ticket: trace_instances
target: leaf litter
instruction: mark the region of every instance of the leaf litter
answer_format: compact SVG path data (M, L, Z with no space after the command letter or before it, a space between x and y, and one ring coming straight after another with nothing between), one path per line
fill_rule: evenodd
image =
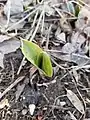
M84 107L82 103L76 95L77 94L74 94L71 90L67 90L67 96L71 103L75 106L77 110L83 114L84 114L85 110L84 112Z
M12 111L11 116L7 118L8 111L6 102L3 102L1 110L2 110L0 114L1 120L4 118L1 117L2 111L6 113L5 115L6 119L12 120L14 115L14 111L18 114L17 119L24 119L31 118L30 113L33 114L32 120L45 119L54 119L55 116L59 120L59 119L68 120L72 119L75 120L86 120L90 119L90 109L89 99L89 95L90 91L88 85L90 81L90 74L89 76L90 70L90 39L89 41L90 34L90 30L89 26L90 22L90 10L88 0L82 1L54 0L55 1L49 0L40 0L42 1L36 0L8 0L4 1L0 1L0 67L2 67L0 70L0 91L1 93L0 98L4 98L6 100L10 103L10 110ZM53 64L53 69L56 68L52 77L53 78L49 78L39 74L36 68L32 69L33 67L24 57L22 61L18 61L18 56L16 60L11 55L9 59L5 59L6 55L8 56L14 52L15 53L20 48L21 44L19 38L21 37L28 40L33 41L40 46L40 48L45 50L50 56ZM21 65L19 67L12 62L14 68L16 65L18 70L13 72L15 80L14 82L10 75L12 68L9 72L10 61L12 60L17 62ZM81 100L77 95L75 89L76 85L81 95L85 102L86 106L85 109L83 105ZM29 81L25 83L22 78L29 79ZM71 73L75 79L74 83L70 75ZM32 104L37 109L31 109ZM58 104L55 104L55 100L58 100ZM59 105L59 101L63 104L64 105ZM87 80L83 77L87 76ZM22 110L22 113L18 112ZM23 93L25 93L23 98ZM3 61L6 60L6 63ZM66 89L67 95L65 92ZM29 85L29 87L25 86ZM16 117L13 118L16 119Z
M16 48L17 50L20 46L20 40L16 39L12 39L10 40L4 41L0 43L0 65L3 69L4 67L3 62L4 54L6 54L16 51Z

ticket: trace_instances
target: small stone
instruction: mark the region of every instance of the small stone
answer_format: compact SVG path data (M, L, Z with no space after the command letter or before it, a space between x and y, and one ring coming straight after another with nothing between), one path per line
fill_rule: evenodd
M31 115L35 114L34 113L35 107L37 107L33 104L30 104L29 107L30 116Z
M27 113L27 109L23 109L22 111L22 115L26 115Z

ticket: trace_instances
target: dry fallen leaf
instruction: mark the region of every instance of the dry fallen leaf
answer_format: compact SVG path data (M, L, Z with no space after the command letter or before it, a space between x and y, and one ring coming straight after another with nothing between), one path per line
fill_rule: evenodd
M79 99L76 94L71 91L72 90L67 90L67 96L70 101L79 112L83 114L85 113L83 104Z
M26 6L31 5L29 4L33 3L34 0L23 0L23 5Z
M89 48L88 42L86 42L86 38L81 34L79 32L73 33L71 37L71 42L67 42L62 48L58 47L57 49L57 47L53 49L56 49L56 51L58 50L58 52L53 52L51 52L51 55L59 59L66 61L73 62L79 65L80 66L87 64L89 64L90 62L90 58L88 56L84 55L88 52ZM60 34L55 34L58 35Z
M66 21L65 16L64 17L60 19L60 26L64 32L72 32L72 28L69 22Z
M78 32L74 33L73 32L71 39L71 41L72 45L77 46L80 48L82 44L86 41L85 37Z
M24 27L22 26L24 26L26 22L24 21L16 25L13 24L17 23L19 20L20 19L13 19L13 17L11 21L10 19L9 22L8 27L9 31L19 29ZM5 16L4 16L0 18L0 23L1 31L4 33L6 29L7 20ZM14 27L12 26L14 25Z
M78 15L78 18L75 25L76 25L76 28L80 30L84 30L84 32L88 35L89 34L90 36L90 26L89 28L90 24L90 10L87 9L89 8L83 7L80 11ZM87 28L88 26L88 30Z
M58 35L59 36L61 32L61 29L62 28L58 27L55 33L55 37L58 39Z
M4 68L3 61L4 54L6 54L16 51L20 46L20 41L17 39L11 39L0 43L0 65L3 69Z
M74 33L73 32L71 39L71 43L66 43L62 48L62 52L69 53L67 54L76 53L81 54L79 53L83 52L82 48L81 47L82 43L83 45L86 40L84 36L83 36L78 32Z
M8 99L3 99L0 103L0 109L4 108L5 106L9 107L10 106L8 102Z
M65 61L72 62L76 63L79 67L83 65L90 64L90 58L85 55L81 55L76 53L72 53L70 54L62 52L64 51L56 52L52 51L54 52L49 52L50 54L58 59ZM72 48L72 50L73 50L73 49Z
M4 12L7 17L8 17L9 11L10 13L10 15L18 14L22 12L23 12L23 4L22 0L7 0L7 2L5 6L4 7Z
M0 35L0 43L6 40L9 40L11 37L7 35Z
M77 47L70 43L66 43L62 48L62 52L65 53L70 54L75 52L77 48Z
M20 96L24 89L25 85L24 82L23 84L19 85L21 84L18 84L16 94L16 102L18 100Z
M56 38L63 43L66 43L66 39L65 34L64 32L61 33L56 31L57 33L56 34ZM57 30L58 30L58 29L57 28Z

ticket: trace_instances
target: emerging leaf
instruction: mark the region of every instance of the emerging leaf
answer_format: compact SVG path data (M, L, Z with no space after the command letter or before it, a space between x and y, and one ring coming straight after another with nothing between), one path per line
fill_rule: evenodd
M22 47L21 48L22 52L27 59L35 66L45 75L49 77L52 77L53 71L51 61L49 55L45 52L37 45L34 43L30 41L24 40L22 40Z
M51 61L49 55L45 52L43 51L40 55L38 61L39 59L39 66L40 64L39 68L45 72L43 73L47 75L46 76L52 77L52 73L53 73Z
M34 43L30 41L24 40L22 40L22 49L21 47L22 52L27 59L33 64L37 67L39 63L38 64L38 59L40 54L42 51L42 50L39 46Z

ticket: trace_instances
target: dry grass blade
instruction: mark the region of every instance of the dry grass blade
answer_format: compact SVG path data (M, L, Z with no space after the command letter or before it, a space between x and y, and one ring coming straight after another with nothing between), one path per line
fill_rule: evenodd
M25 17L14 24L6 29L5 32L9 31L10 30L16 26L17 25L21 23L31 15L35 13L37 9L35 9L27 15Z
M81 3L90 8L90 5L89 5L84 2L82 1L84 0L79 0Z
M52 26L51 24L48 30L48 32L46 44L46 49L48 49L49 39L50 34Z
M68 112L72 120L77 120L75 116L69 111Z
M34 32L33 33L31 38L30 39L31 42L34 38L36 34L41 21L44 13L44 10L43 10L40 15L37 25Z
M38 14L40 13L37 11L34 18L31 28L33 28L34 28ZM30 33L27 35L26 36L27 41L31 36L33 31L33 29L31 29Z
M19 78L15 80L15 82L10 85L5 91L2 91L4 92L0 94L0 100L1 100L3 96L7 93L15 86L25 78L25 76L23 76L19 77Z

